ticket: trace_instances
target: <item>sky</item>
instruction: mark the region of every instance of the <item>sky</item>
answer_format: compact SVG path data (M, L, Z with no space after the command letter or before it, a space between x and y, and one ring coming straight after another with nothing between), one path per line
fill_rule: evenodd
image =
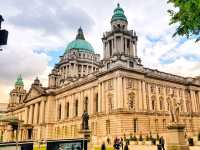
M84 32L86 40L90 42L94 48L96 53L103 55L103 47L101 39L104 31L110 31L110 21L118 2L124 10L128 20L128 29L135 30L138 36L138 55L142 60L142 64L146 67L187 77L194 77L200 75L200 42L195 44L195 39L187 39L184 37L172 37L177 25L169 25L170 17L166 11L174 6L167 4L167 0L92 0L32 0L31 2L27 0L0 0L0 13L5 20L1 26L9 31L8 45L3 47L3 51L0 52L0 102L8 102L10 90L14 88L14 84L18 75L21 74L23 78L25 87L27 91L35 78L38 76L43 85L47 87L48 81L48 75L53 67L59 60L59 56L63 55L65 49L70 41L74 40L78 29L81 26Z

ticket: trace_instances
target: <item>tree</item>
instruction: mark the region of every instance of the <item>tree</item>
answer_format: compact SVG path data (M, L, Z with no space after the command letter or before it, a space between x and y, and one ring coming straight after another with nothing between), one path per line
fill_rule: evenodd
M177 35L181 36L185 36L188 38L194 37L196 39L196 43L198 41L200 41L200 0L168 0L168 3L172 3L176 9L177 10L168 10L168 14L169 13L171 17L170 21L170 25L178 23L178 27L177 27L175 32L173 35L173 37Z

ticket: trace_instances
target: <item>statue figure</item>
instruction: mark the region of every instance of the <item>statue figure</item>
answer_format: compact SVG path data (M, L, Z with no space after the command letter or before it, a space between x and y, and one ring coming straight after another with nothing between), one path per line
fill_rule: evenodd
M84 112L82 116L82 130L88 130L89 128L88 124L89 116L87 112L87 111L84 110Z
M178 123L179 122L180 112L181 103L179 102L177 102L175 108L175 122Z
M168 102L171 104L169 104L170 108L170 111L172 119L172 123L179 123L180 111L181 103L180 102L176 102L174 106L173 106L172 102Z

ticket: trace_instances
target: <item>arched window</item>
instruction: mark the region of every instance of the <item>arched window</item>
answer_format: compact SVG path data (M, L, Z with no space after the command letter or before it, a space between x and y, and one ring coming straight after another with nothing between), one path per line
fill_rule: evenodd
M88 112L88 97L86 95L84 102L84 111Z
M152 110L155 110L156 101L155 100L155 96L152 96L151 99L151 104Z
M95 101L94 105L95 111L94 110L95 113L98 112L98 93L96 93L95 97Z
M130 93L128 96L128 108L134 110L135 110L135 94L134 93Z
M167 128L166 127L166 119L163 119L163 129Z
M68 119L69 115L69 102L67 102L66 105L66 116Z
M158 119L155 119L155 129L157 133L158 130Z
M164 105L163 101L164 101L163 97L161 97L159 98L160 110L164 110Z
M61 104L59 104L58 107L58 120L61 120Z
M75 103L75 116L78 116L78 100L76 100Z

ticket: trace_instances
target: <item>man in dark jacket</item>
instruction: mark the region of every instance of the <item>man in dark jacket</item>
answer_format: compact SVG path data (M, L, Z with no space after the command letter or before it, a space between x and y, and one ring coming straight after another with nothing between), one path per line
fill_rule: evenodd
M165 150L164 143L165 145L165 141L162 135L159 140L159 144L160 144L163 150Z
M105 142L103 142L101 146L101 150L106 150Z

